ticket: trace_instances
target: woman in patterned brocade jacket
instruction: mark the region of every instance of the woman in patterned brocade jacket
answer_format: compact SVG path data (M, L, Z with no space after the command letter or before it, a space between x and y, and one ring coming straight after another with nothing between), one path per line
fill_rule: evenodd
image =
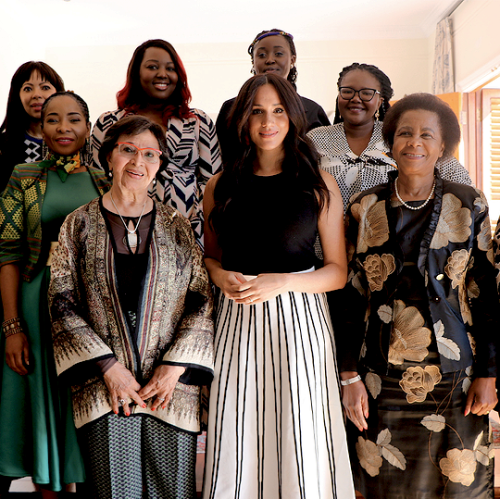
M148 189L166 155L167 144L161 127L143 116L130 116L117 122L108 130L100 152L101 163L114 179L110 191L70 214L62 227L52 269L49 297L55 358L58 376L71 384L74 420L78 431L87 472L87 497L100 498L162 497L168 499L192 499L195 495L196 434L200 431L200 386L209 384L213 376L213 331L211 286L190 223L175 210L149 197Z
M496 406L496 349L500 310L495 282L488 205L482 192L472 187L442 179L436 166L437 161L450 155L460 139L460 129L453 111L438 98L429 94L413 94L402 99L391 108L384 121L383 137L398 164L398 171L389 173L389 182L362 192L348 208L347 235L350 274L337 309L345 312L336 333L339 366L343 387L343 403L349 420L347 430L356 489L367 499L383 497L389 499L492 498L492 463L487 414Z
M15 166L19 164L30 163L42 160L42 150L41 109L44 102L48 97L56 92L64 90L64 84L60 76L49 66L42 62L29 61L20 66L16 71L12 79L8 99L6 115L0 129L0 193L4 190Z
M135 114L142 115L162 126L166 135L168 150L168 158L157 175L157 183L150 186L150 195L160 201L176 209L184 216L190 220L198 244L203 248L203 197L206 183L221 168L221 156L214 124L206 113L198 109L189 108L191 96L183 63L172 45L164 40L156 39L145 42L136 49L129 64L126 85L117 95L118 109L101 115L94 126L92 138L95 165L101 167L98 154L106 131L117 121L128 115Z

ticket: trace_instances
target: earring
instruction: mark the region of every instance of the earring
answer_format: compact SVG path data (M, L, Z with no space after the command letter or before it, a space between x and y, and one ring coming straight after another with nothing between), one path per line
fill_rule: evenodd
M91 147L90 140L88 137L85 142L85 144L81 151L81 160L82 164L87 165L91 164L92 158L92 152Z
M108 176L111 180L113 177L113 175L111 169L108 173Z
M49 153L48 147L47 146L44 140L42 142L42 150L41 157L42 155L42 160L44 160L48 159Z
M157 183L157 179L156 176L153 180L153 186L155 187Z
M380 111L378 108L375 114L375 120L378 121L380 116Z
M250 71L252 75L254 75L255 77L256 73L255 69L253 66Z

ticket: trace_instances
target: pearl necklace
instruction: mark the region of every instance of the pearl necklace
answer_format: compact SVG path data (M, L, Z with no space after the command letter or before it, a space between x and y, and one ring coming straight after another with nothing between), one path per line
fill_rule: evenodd
M127 232L126 236L123 239L123 244L128 247L131 251L138 246L141 242L141 238L136 233L142 218L145 208L147 200L147 196L145 201L138 221L134 229L132 230L128 227L117 207L114 201L111 191L110 192L110 197L113 204Z
M435 179L430 193L428 197L423 204L420 205L415 207L407 204L400 196L400 195L398 191L398 178L396 178L395 183L395 192L398 199L403 205L404 206L409 209L415 211L421 209L427 205L431 199L434 193L436 184L436 180Z

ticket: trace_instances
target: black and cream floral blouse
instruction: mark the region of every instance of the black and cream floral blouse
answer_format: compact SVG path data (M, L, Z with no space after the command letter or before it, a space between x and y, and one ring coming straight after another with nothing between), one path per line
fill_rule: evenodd
M425 282L432 329L439 353L442 372L453 372L473 366L476 377L496 377L496 339L499 329L500 310L496 288L490 225L487 202L482 192L475 188L441 179L436 169L436 189L428 224L423 234L418 254L417 267ZM412 323L411 310L401 310L401 304L407 301L398 288L404 263L404 257L395 234L396 211L402 204L391 201L397 172L389 172L390 181L361 193L350 206L347 213L346 230L349 264L348 284L338 299L345 301L338 309L345 310L342 329L335 335L338 345L339 367L341 371L373 371L384 376L390 363L398 363L398 355L412 361L420 358L418 334L421 328ZM401 328L412 329L402 335Z

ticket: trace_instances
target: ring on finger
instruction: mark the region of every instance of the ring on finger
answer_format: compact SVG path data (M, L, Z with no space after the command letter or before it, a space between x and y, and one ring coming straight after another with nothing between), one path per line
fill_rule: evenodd
M159 396L158 400L163 403L166 399L164 398L160 398Z
M249 298L249 302L252 303L253 301L253 300L250 296Z
M126 402L126 400L124 399L118 399L119 404L122 406L124 406Z

